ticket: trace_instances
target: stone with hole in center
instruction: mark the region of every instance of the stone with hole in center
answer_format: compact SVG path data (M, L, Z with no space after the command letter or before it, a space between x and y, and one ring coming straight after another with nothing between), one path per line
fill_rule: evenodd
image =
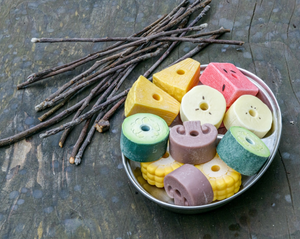
M127 118L123 121L122 128L120 143L122 153L129 159L134 161L141 162L151 162L159 159L165 154L167 147L169 132L169 128L165 121L161 118L155 115L147 113L140 113L131 116Z
M181 103L182 98L190 89L198 84L198 80L200 75L200 63L194 59L188 58L175 64L161 71L154 74L153 77L153 83L165 91Z
M250 176L256 174L266 161L270 155L270 152L268 148L260 138L250 131L242 127L236 126L232 126L226 133L219 143L217 147L217 152L219 156L227 165L243 175Z
M217 136L218 133L216 128L211 124L205 124L201 125L200 121L186 121L181 125L177 125L171 128L169 138L169 151L172 157L177 161L182 163L195 164L199 164L204 163L210 160L214 157L216 152Z
M164 179L164 187L169 197L174 198L174 204L182 206L191 206L204 205L212 202L214 196L212 188L208 180L202 172L194 166L189 164L186 164L168 174Z
M127 117L133 115L137 113L149 113L154 114L164 119L169 126L179 113L180 104L177 100L142 76L140 76L132 86L127 96L125 103L125 116Z
M199 120L203 124L208 123L213 124L217 129L221 125L226 109L226 103L224 98L222 94L216 90L211 87L204 85L199 85L190 90L187 94L186 93L182 99L180 110L180 116L182 121L194 121Z

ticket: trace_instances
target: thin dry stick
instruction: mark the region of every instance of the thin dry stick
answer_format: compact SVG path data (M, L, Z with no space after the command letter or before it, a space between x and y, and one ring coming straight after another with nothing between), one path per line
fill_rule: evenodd
M74 145L70 158L69 157L69 162L72 164L74 164L75 160L75 157L79 149L79 148L84 140L88 131L88 127L90 123L91 119L91 118L87 120L86 121L86 122L79 136L78 140L77 140L75 145Z
M168 66L166 67L169 67L185 59L189 58L193 56L203 49L210 44L208 43L202 43L198 45L193 49L185 55L178 59ZM209 39L215 39L219 37L225 33L224 28L222 27L218 30L220 30L219 34L215 34L210 37ZM153 77L151 77L147 79L150 81L152 81Z
M211 1L212 0L207 0L195 6L186 11L186 12L175 20L171 22L167 25L163 27L160 30L159 28L159 32L163 31L172 27L176 25L180 22L185 18L201 8L203 8L208 5Z
M81 146L79 150L77 149L79 148L74 149L74 152L76 149L76 152L73 153L76 154L75 160L75 164L78 165L81 161L82 156L84 151L88 145L90 143L95 131L95 129L96 128L92 127L89 132ZM116 80L111 86L110 89L107 89L106 94L106 95L103 94L97 101L93 107L92 109L93 109L101 103L109 93L117 82ZM100 120L105 113L104 111L103 111L99 113L94 123L95 124ZM110 95L107 99L108 100L112 98ZM110 106L109 106L104 110L108 110ZM130 66L129 69L130 71ZM78 154L77 152L78 150Z
M46 119L58 110L65 105L74 94L69 95L66 99L65 99L57 105L51 109L47 112L43 114L43 115L38 118L40 121L44 121Z
M118 68L119 66L120 68L120 63L125 62L126 60L136 56L142 53L147 52L158 47L162 45L162 43L158 43L143 49L141 49L127 56L122 57L117 61L115 63L109 62L109 65L102 69L85 78L82 77L85 76L89 73L91 73L92 69L91 68L73 79L65 84L61 87L55 92L49 96L42 102L35 106L35 110L38 111L42 110L48 107L46 106L48 105L52 105L54 104L50 101L56 102L61 99L61 93L70 87L77 82L77 86L92 79L102 73L109 70L111 71L111 69L119 64ZM94 66L98 64L97 61L94 65ZM69 93L62 93L65 94L69 94L70 92L69 90ZM73 92L74 90L71 89Z
M75 159L75 164L78 165L81 163L81 160L84 152L86 148L89 144L90 143L96 129L94 128L96 127L91 127L91 130L90 128L89 132L77 153ZM100 118L106 113L104 112L100 112L95 121L95 122L100 120L98 119L102 119Z
M133 64L134 65L128 67L125 74L120 80L116 86L108 97L108 99L110 98L118 91L122 84L128 76L137 65L139 63L137 63Z
M90 58L93 56L106 51L113 49L118 46L124 43L125 42L118 42L105 49L88 55L84 57L69 63L56 67L55 67L41 71L41 72L34 73L30 75L27 77L27 81L29 81L31 83L35 82L41 79L41 78L54 71L57 71L63 68L69 67L73 65L73 69L74 68L74 64L80 63L79 65L85 64L86 63L94 59L95 58ZM132 35L131 36L133 37L138 36L144 33L145 32L149 31L152 27L156 25L166 17L166 15L163 16L139 32ZM18 89L24 88L24 87L23 83L17 86Z
M87 76L97 68L101 64L95 64L87 70L75 77L68 82L66 83L62 86L55 92L53 93L45 99L45 101L49 101L51 100L70 87L81 79ZM108 61L107 65L111 64L113 61L109 62Z
M103 38L41 38L37 39L37 43L52 43L73 42L94 42L92 43L100 42L121 41L129 41L127 42L143 40L145 43L147 39L147 37L107 37ZM188 31L197 31L202 30L204 26L199 26L186 28L173 30L162 32L155 34L149 36L160 39L160 37L154 35L158 35L163 36L175 34Z
M245 43L242 41L230 40L226 40L220 39L222 40L213 39L195 38L177 37L161 37L163 38L159 38L156 40L163 41L181 41L195 43L209 43L220 44L237 45L242 45Z
M188 38L196 38L204 36L219 34L223 33L230 32L230 29L218 29L218 30L206 32L197 34L192 34L194 35L185 36Z
M100 98L101 99L97 101L96 104L102 103L107 95L107 91L111 92L110 91L113 85L117 84L113 82L118 82L122 76L123 75L119 73L121 72L117 72L111 77L106 77L103 82L107 82L109 87L107 88ZM102 86L101 81L90 93L85 99L85 101L80 108L73 117L72 121L73 120L74 120L79 117L79 116L82 112L89 104L91 100L98 91ZM59 144L60 147L64 147L63 146L72 128L69 128L64 131L60 139Z
M173 42L163 55L159 58L159 60L147 70L144 74L144 75L147 79L149 76L161 63L171 52L176 46L179 42L177 41L175 42ZM195 25L205 14L210 8L210 6L206 6L196 18L190 23L188 27L191 27ZM184 32L182 33L181 33L180 37L182 37L188 32Z
M80 106L84 103L85 99L82 99L82 100L76 103L76 104L65 110L60 113L52 118L46 121L42 122L35 126L24 131L9 137L0 140L0 147L6 146L12 144L30 136L43 130L59 122L75 111L80 108ZM95 96L95 97L102 92L100 89Z
M210 44L211 43L204 43L197 45L197 46L185 55L178 59L174 62L173 61L172 65L177 63L187 58L192 57L200 51L204 49L204 48ZM213 35L208 39L215 39L219 37L225 33L226 32L221 31L221 32L222 33ZM223 29L222 27L221 29Z
M182 29L179 29L175 30L166 32L162 32L152 35L150 35L140 40L138 40L116 47L107 51L102 52L95 54L94 54L90 57L84 60L85 62L97 59L98 58L123 49L126 48L143 44L161 36L173 34L181 30ZM34 78L32 78L17 86L19 90L20 89L23 88L28 85L39 80L40 79ZM83 63L81 62L77 62L76 64L72 65L69 66L59 70L58 72L61 73L71 70L72 70ZM49 76L52 76L57 73L53 72L52 72L47 75L44 75L43 78L44 79ZM188 15L193 13L190 11ZM182 19L177 22L180 22L183 18ZM206 1L210 1L212 0L208 0ZM173 26L175 25L177 24L173 24Z
M158 48L155 52L146 54L142 56L138 57L127 62L110 69L111 70L106 71L95 77L73 88L72 88L68 91L61 94L52 100L50 101L44 102L38 106L40 107L35 109L38 111L47 108L53 105L57 102L65 98L70 94L71 94L75 91L77 91L80 89L84 88L98 80L116 71L123 68L146 59L148 59L157 55L162 51L162 48Z
M152 27L152 29L150 29L150 34L155 33L153 32L157 32L158 29L161 28L169 23L174 17L174 15L177 15L177 12L180 11L181 8L185 6L185 5L189 3L189 1L185 1L185 0L183 1L168 14L160 23Z
M124 97L113 106L98 122L97 121L94 127L98 130L97 131L101 133L107 131L109 129L110 125L109 120L119 107L123 104L126 99L126 97Z
M93 97L100 88L103 87L104 83L108 80L109 76L108 76L97 85L90 93L85 99L84 103L81 106L77 111L75 115L74 115L72 120L75 120L82 112L88 105ZM66 139L69 134L71 130L71 128L69 128L64 131L60 139L59 144L60 147L63 147L64 144ZM108 84L110 83L108 82L107 82Z
M110 104L123 97L126 96L130 89L131 88L127 89L121 93L115 96L110 99L105 101L104 103L100 104L93 108L91 110L80 116L76 119L67 123L64 124L59 127L49 130L44 133L40 134L40 138L45 138L55 134L61 131L79 124L93 115Z

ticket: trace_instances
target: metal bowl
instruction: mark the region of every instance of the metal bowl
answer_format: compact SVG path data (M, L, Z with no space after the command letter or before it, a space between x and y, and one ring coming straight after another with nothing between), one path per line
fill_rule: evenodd
M282 129L282 121L281 112L277 101L274 95L270 89L265 83L265 82L255 75L248 71L240 68L237 68L260 89L257 97L261 99L264 103L268 105L273 114L273 121L271 129L266 136L262 139L270 150L271 154L265 163L257 174L249 177L242 175L242 184L240 190L232 196L226 199L205 205L197 206L179 206L174 204L173 199L169 198L164 189L160 189L154 186L149 185L143 178L141 173L140 164L128 159L122 154L122 162L129 179L139 192L152 201L164 208L177 213L190 214L195 214L204 212L215 209L222 206L236 198L247 190L258 181L260 177L264 174L272 162L274 158L279 145ZM206 65L201 66L201 72L208 66ZM224 135L218 135L220 140Z

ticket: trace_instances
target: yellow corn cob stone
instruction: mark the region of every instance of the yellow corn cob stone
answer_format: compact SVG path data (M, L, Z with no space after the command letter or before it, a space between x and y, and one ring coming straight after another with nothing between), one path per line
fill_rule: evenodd
M182 97L193 87L198 84L199 80L200 72L200 63L190 58L184 60L157 73L153 74L153 83L165 91L172 96L177 100L181 102Z
M183 165L183 164L176 161L169 155L168 150L167 152L162 158L158 160L153 162L141 163L141 169L143 178L151 185L154 185L159 188L163 188L164 186L164 178L165 176L173 171Z
M203 164L195 165L207 178L211 184L214 193L214 197L213 201L217 200L221 200L229 197L233 195L238 192L241 184L241 174L234 170L228 166L219 158L218 153L214 158L208 162Z
M140 76L136 82L132 86L127 96L125 103L125 116L127 117L134 114L139 113L151 113L161 117L165 120L168 125L170 125L179 113L180 107L180 103L171 96L161 89L159 88L144 77Z

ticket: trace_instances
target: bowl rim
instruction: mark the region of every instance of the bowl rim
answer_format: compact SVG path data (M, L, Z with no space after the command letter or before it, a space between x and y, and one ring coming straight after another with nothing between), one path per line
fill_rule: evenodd
M271 110L273 114L273 125L276 125L274 132L266 138L275 137L274 146L269 157L258 173L253 176L249 178L250 182L236 193L230 197L222 200L213 202L209 204L196 206L181 206L164 202L158 199L151 195L139 184L137 180L133 174L130 164L130 160L128 159L121 153L122 157L122 162L126 173L132 184L147 198L161 206L172 211L183 213L199 213L215 209L227 203L236 198L240 195L246 191L259 180L269 167L274 159L279 146L282 132L282 117L280 108L275 96L267 84L260 78L254 74L242 68L237 67L242 73L248 77L259 89L268 100L272 109ZM206 68L208 64L202 64L200 70L201 72Z

